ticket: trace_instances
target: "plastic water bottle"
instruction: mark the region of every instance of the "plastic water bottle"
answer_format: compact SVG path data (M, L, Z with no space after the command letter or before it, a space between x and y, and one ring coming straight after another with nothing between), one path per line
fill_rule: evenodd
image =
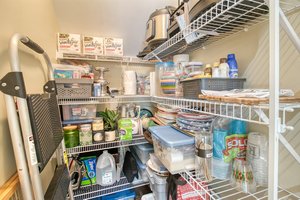
M232 78L238 78L238 66L235 58L235 54L228 54L227 59L228 57L227 62L229 66L229 77Z
M113 156L106 151L104 151L98 159L96 169L96 178L97 184L101 185L102 186L108 186L114 184L116 181L117 176L116 173L116 166L115 161Z
M257 184L263 186L267 186L268 184L268 143L267 138L264 134L255 132L251 132L248 136L247 155L247 160L251 163L253 171L253 174Z

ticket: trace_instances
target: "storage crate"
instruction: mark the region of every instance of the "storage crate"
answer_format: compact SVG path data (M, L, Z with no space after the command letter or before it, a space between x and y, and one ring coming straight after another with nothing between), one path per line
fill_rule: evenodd
M82 105L64 105L62 106L63 120L77 120L92 119L96 117L96 105L84 104Z
M88 98L92 96L92 88L93 80L91 79L55 79L57 90L58 98Z
M219 91L226 90L239 89L243 89L244 83L247 80L244 78L233 78L235 79L227 78L199 78L201 79L186 80L180 81L183 85L183 96L184 98L193 99L198 99L198 95L201 94L201 90L214 90Z

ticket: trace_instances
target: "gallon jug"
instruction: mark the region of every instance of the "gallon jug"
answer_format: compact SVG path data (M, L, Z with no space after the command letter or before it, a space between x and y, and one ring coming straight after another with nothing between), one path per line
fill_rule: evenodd
M102 186L106 186L114 184L116 181L116 166L115 161L113 156L106 151L105 150L98 159L96 169L97 184L101 185Z

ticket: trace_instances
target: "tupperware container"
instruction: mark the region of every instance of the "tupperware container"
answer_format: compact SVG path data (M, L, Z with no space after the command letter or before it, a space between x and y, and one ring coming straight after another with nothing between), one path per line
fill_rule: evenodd
M154 195L154 198L158 200L168 200L167 196L168 192L168 190L167 177L156 175L152 170L147 167L146 169L147 175L149 180L150 188L152 191Z
M195 149L194 145L195 141L193 137L188 136L176 130L169 126L157 126L153 127L148 128L152 134L152 138L154 147L154 152L157 157L164 165L170 173L175 174L185 170L189 170L194 169L194 161Z
M153 145L149 144L140 144L142 145L137 145L133 146L133 148L138 157L143 164L147 164L146 163L150 158L150 153L153 153L154 151Z
M88 119L92 119L96 117L96 105L91 105L85 104L87 105L64 105L62 106L63 120L79 120Z
M140 180L144 181L144 182L148 181L148 178L146 172L146 165L142 163L135 151L132 151L133 148L130 148L132 154L136 161L138 169L139 179Z

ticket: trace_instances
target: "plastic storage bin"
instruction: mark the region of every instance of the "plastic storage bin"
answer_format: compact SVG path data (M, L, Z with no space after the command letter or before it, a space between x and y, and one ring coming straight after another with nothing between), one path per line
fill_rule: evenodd
M93 80L91 79L55 79L57 90L58 99L59 98L88 98L92 96L92 88Z
M153 145L149 144L140 144L142 145L137 145L133 146L133 148L135 152L139 158L142 163L145 164L146 164L146 163L150 158L150 153L153 153L154 151Z
M101 197L101 200L134 200L136 197L136 192L135 194L134 190L127 190L113 194ZM100 198L98 199L100 200Z
M136 161L138 168L139 180L141 180L145 182L148 181L148 177L146 173L146 165L142 163L138 156L137 155L135 151L132 151L133 148L130 148L132 154Z
M152 170L147 167L146 169L147 175L149 179L150 188L152 191L156 200L168 200L167 196L168 192L168 190L167 177L159 176L155 174Z
M170 173L175 174L184 170L189 170L194 169L194 163L195 149L194 145L195 141L193 137L188 136L176 130L169 126L156 126L148 128L152 134L152 138L154 147L154 152L157 157L163 164L167 168Z
M64 105L62 106L63 120L78 120L87 119L91 119L96 117L96 105Z
M201 90L214 90L218 91L225 90L239 89L243 89L244 83L247 80L244 78L237 78L233 79L229 78L199 78L201 79L186 80L180 81L183 85L183 94L184 98L194 99L198 99L198 95L201 94Z

